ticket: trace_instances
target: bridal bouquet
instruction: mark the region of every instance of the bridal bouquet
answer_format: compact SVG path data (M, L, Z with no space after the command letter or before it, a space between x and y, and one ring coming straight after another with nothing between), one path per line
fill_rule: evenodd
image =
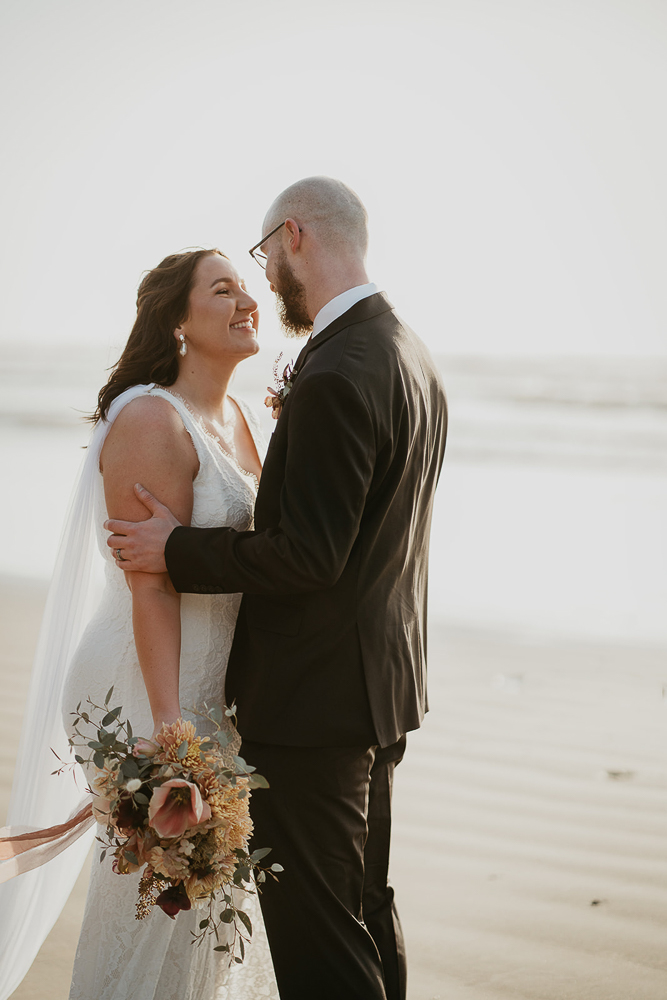
M223 754L231 739L222 729L223 713L217 705L196 713L214 725L214 736L199 736L193 723L182 720L164 726L153 742L134 735L129 721L121 719L122 707L109 709L113 686L101 707L88 700L88 712L77 705L74 727L77 736L69 741L77 750L75 761L95 767L92 783L94 817L106 828L106 838L97 838L103 846L101 861L111 852L114 871L120 875L143 871L138 888L137 919L145 918L156 904L173 919L181 910L204 909L193 944L213 933L219 944L213 950L230 952L230 960L244 960L244 931L252 935L251 920L237 901L282 868L278 863L263 869L259 864L271 848L247 851L253 825L249 813L249 791L269 786L241 757ZM221 925L230 925L232 941L220 944ZM240 958L234 955L237 939L240 947ZM94 739L80 731L94 730ZM224 713L232 718L233 708Z

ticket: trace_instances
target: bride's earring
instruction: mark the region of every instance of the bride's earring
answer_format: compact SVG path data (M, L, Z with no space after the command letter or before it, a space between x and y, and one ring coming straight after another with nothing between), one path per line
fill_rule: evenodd
M180 345L178 349L179 353L181 357L185 357L187 353L188 348L183 334L179 335Z

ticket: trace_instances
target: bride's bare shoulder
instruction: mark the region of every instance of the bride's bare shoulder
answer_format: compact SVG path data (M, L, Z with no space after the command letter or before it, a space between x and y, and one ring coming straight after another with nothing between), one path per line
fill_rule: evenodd
M101 456L102 464L111 456L125 451L129 448L137 455L144 455L147 451L158 457L173 449L172 459L180 453L182 460L195 464L197 458L190 435L186 429L177 409L164 396L145 394L128 402L119 413L109 431L103 447Z
M146 392L127 402L116 418L112 428L125 423L148 423L158 426L162 424L178 426L182 421L176 408L165 396Z

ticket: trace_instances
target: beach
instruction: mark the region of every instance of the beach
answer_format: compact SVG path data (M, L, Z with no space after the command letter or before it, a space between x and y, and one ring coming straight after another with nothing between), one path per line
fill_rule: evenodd
M434 622L430 634L430 712L421 731L410 735L406 758L396 772L392 875L408 947L411 1000L663 1000L667 993L667 896L666 819L667 773L663 737L667 712L662 686L667 684L667 650L661 645L538 638ZM6 811L14 755L45 586L35 581L6 578L0 583L2 701L0 705L0 810ZM86 874L84 870L63 913L14 998L18 1000L66 1000L85 896Z

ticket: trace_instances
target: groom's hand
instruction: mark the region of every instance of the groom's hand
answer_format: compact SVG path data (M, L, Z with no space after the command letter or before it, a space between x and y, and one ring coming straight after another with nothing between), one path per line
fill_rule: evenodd
M140 522L133 522L109 519L105 522L104 528L112 532L106 544L113 550L117 566L124 571L138 571L150 573L166 573L164 553L166 542L174 528L180 524L168 508L155 499L150 493L138 483L134 488L138 498L152 514L151 519Z

